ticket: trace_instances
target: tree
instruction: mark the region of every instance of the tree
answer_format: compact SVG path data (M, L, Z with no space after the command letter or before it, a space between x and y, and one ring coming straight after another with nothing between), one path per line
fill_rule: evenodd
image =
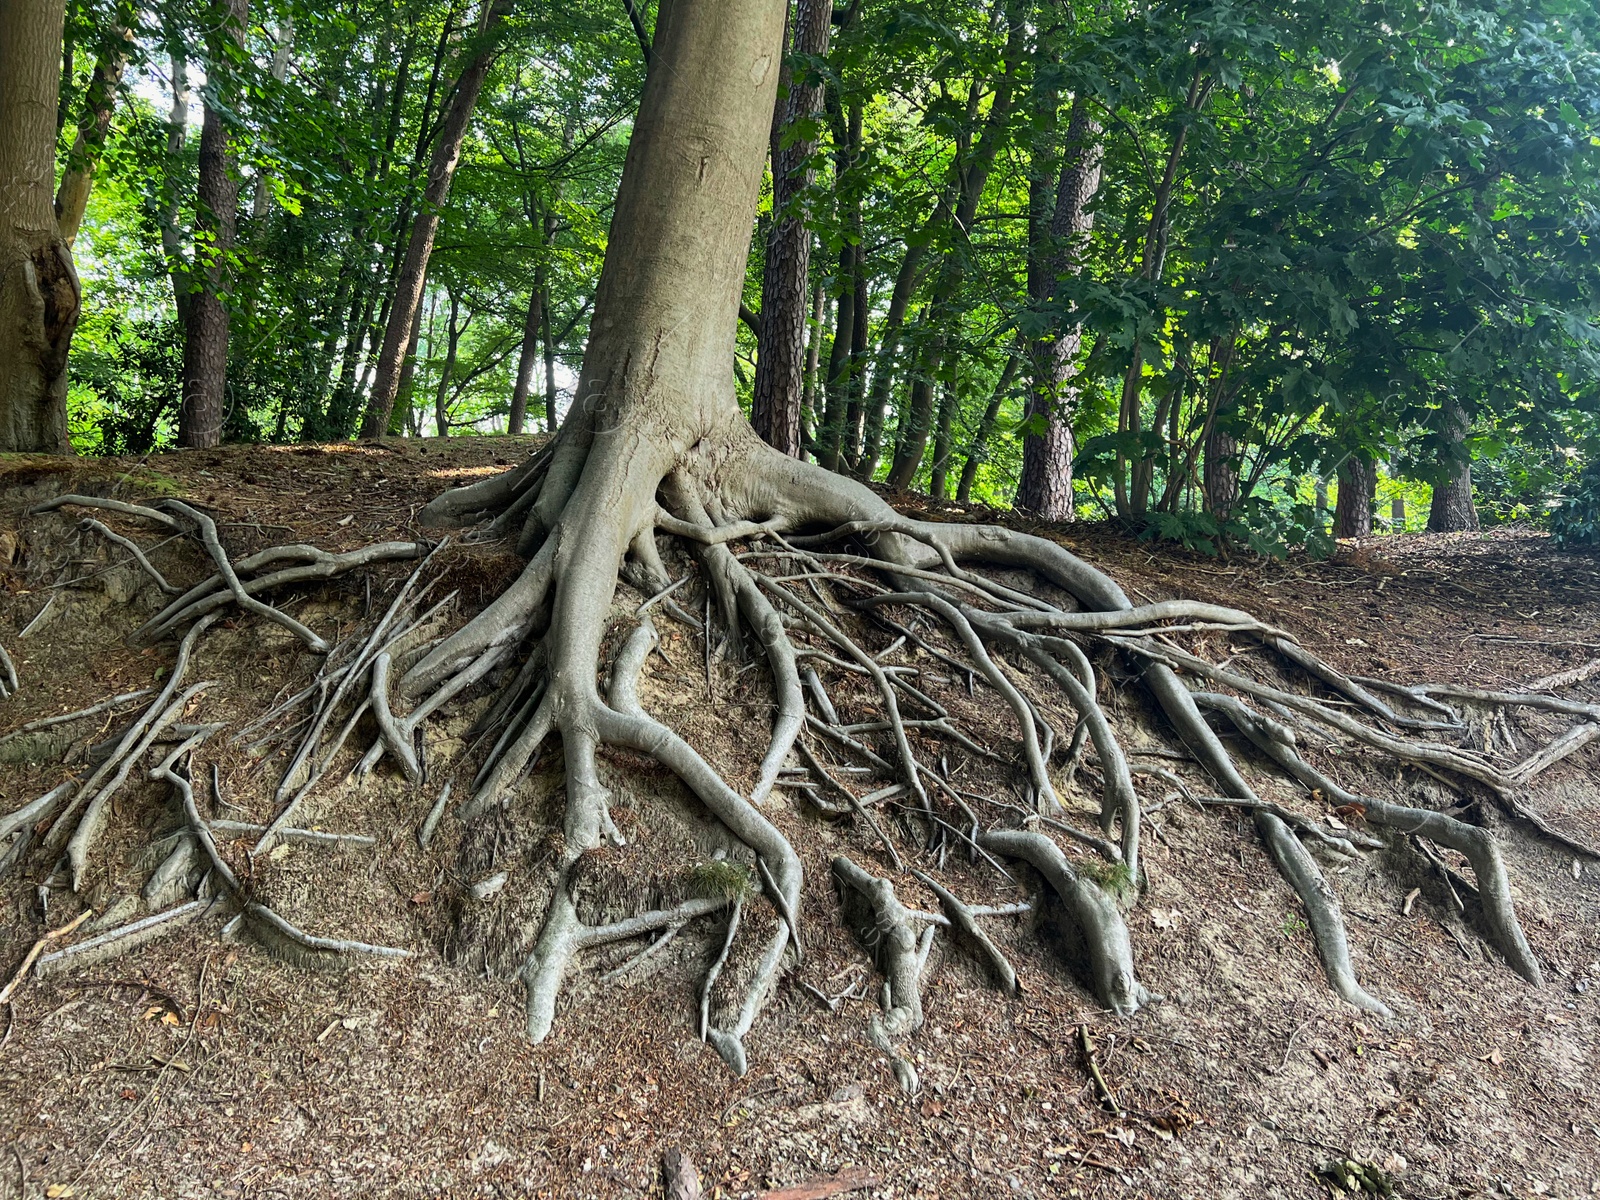
M55 207L62 234L69 246L74 242L86 209L94 175L102 156L121 80L130 52L136 13L133 5L125 0L118 0L111 18L101 30L101 44L70 153L57 191Z
M1369 456L1360 453L1349 456L1338 468L1338 491L1335 510L1334 536L1338 538L1353 538L1370 536L1373 531L1373 518L1377 477L1375 461Z
M401 268L397 277L380 355L361 429L362 437L378 437L388 432L403 367L403 354L417 319L430 258L444 208L484 81L498 53L500 28L509 5L506 0L488 0L481 8L481 17L460 72L430 160L421 209L414 219Z
M1023 466L1015 503L1051 520L1071 520L1074 514L1072 467L1075 449L1071 426L1075 397L1067 387L1076 371L1082 329L1063 312L1062 280L1080 272L1083 244L1094 225L1091 203L1099 189L1102 159L1099 124L1093 119L1090 99L1081 95L1073 103L1058 182L1047 227L1030 240L1030 295L1055 311L1046 334L1032 344L1033 382L1027 413L1031 427L1024 435Z
M226 297L237 233L239 181L228 125L230 99L221 89L234 78L229 42L236 48L243 44L249 0L220 0L209 9L213 23L208 32L208 75L200 149L200 167L195 220L196 244L192 277L199 281L189 301L184 343L182 397L178 439L180 445L197 448L216 447L222 440L227 388L231 298Z
M1434 487L1427 527L1430 532L1453 532L1479 529L1479 519L1473 500L1472 467L1466 440L1469 424L1468 414L1459 400L1452 396L1445 401L1441 411L1442 432L1444 447L1439 466L1444 478Z
M792 57L786 55L772 127L771 153L774 217L766 246L758 356L752 403L752 426L767 443L795 458L801 455L801 412L804 383L810 254L813 235L797 205L812 183L811 160L817 149L817 137L808 135L807 126L815 122L822 98L822 84L811 61L827 54L833 0L799 0L795 8Z
M0 9L0 205L0 452L37 451L69 454L66 403L68 353L80 311L80 291L69 242L62 235L53 207L55 120L60 74L64 5L54 0L15 0Z
M458 818L469 826L523 799L517 785L551 734L562 739L560 821L514 886L541 870L542 923L522 969L531 1037L550 1034L563 978L583 950L716 915L727 924L701 990L701 1031L737 1072L748 1066L744 1040L817 910L842 911L883 969L882 1011L868 1028L907 1093L918 1086L904 1043L923 1021L918 981L928 952L895 888L925 886L1012 992L1017 978L1000 950L953 887L980 886L965 854L1028 863L1032 885L1061 901L1032 907L1079 942L1097 1002L1127 1016L1152 999L1139 980L1125 911L1142 896L1140 791L1102 694L1105 661L1128 667L1208 780L1205 801L1248 811L1264 846L1302 901L1332 988L1359 1009L1388 1013L1355 979L1335 891L1299 840L1302 834L1345 859L1386 829L1400 852L1418 832L1471 860L1484 927L1516 971L1537 986L1542 970L1521 931L1493 834L1453 816L1351 793L1301 756L1297 734L1316 730L1484 788L1482 802L1525 813L1498 766L1458 748L1471 727L1435 694L1465 705L1483 694L1413 685L1378 696L1249 613L1179 600L1134 606L1115 581L1055 542L999 526L905 519L864 483L783 454L759 439L742 415L730 367L782 51L783 0L663 0L616 202L575 401L552 442L503 474L443 494L423 511L426 522L480 524L475 538L512 535L528 563L513 584L414 663L399 658L397 626L420 627L425 561L317 686L284 703L315 709L278 795L286 801L253 853L257 863L304 793L298 765L335 760L322 731L372 736L363 771L388 758L415 784L423 777L414 735L431 712L490 680L508 681L484 719L486 748ZM274 546L228 567L209 516L168 497L158 512L117 502L120 512L203 537L219 571L151 622L158 633L190 624L177 669L113 754L73 794L72 781L4 819L6 832L38 826L60 805L75 888L115 790L95 790L181 714L196 690L176 695L187 653L228 603L283 626L319 655L335 647L257 594L392 558L429 556L425 543L384 543L345 555ZM660 612L702 637L707 658L763 655L771 685L772 727L764 753L721 770L644 708ZM725 855L686 865L686 899L651 859L638 908L616 919L612 876L642 863L619 851L649 820L613 818L609 783L637 768L637 755L655 760L694 794L692 849L717 841ZM1222 406L1178 371L1160 381L1156 404L1182 393L1198 402L1210 511L1228 517L1264 459L1245 465L1241 406ZM242 920L298 933L233 873L174 764L216 729L200 724L156 772L177 791L197 843ZM817 827L770 800L793 751L816 778L810 803L841 825L805 850L825 854L843 906L805 890L799 841ZM1328 825L1256 795L1202 708L1321 804L1360 819L1366 831ZM1100 833L1072 828L1052 770L1058 745L1074 758L1093 741ZM1017 745L1009 758L961 732L955 710L983 686L1016 725ZM938 360L978 346L952 314L961 288L942 268L931 289ZM1230 670L1182 647L1187 633L1234 656L1242 637L1296 680ZM895 781L872 802L896 806L886 823L827 766L833 752ZM318 953L393 952L299 934ZM701 619L681 590L693 575L705 600ZM849 725L829 697L824 671L839 688ZM1067 832L1079 849L1070 857L1050 831ZM910 652L937 671L894 663ZM662 800L659 778L636 802ZM57 506L108 503L64 495ZM901 846L927 870L909 872ZM953 773L944 758L972 751ZM617 604L621 582L639 594Z

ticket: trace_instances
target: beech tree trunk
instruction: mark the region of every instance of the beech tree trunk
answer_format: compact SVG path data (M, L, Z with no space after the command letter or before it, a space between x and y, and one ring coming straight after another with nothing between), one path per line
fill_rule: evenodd
M67 357L80 310L81 295L70 248L57 223L53 200L54 158L64 19L62 0L4 0L0 5L0 452L71 453L66 424Z
M1338 538L1368 537L1372 533L1376 483L1376 468L1372 457L1352 454L1338 469L1338 490L1335 506L1334 536Z
M1077 391L1068 386L1076 372L1082 332L1077 324L1057 317L1054 335L1042 338L1031 346L1033 381L1026 416L1043 420L1043 432L1024 434L1023 466L1015 503L1049 520L1066 521L1074 517L1072 464L1076 452L1071 422ZM1062 281L1080 272L1082 244L1094 226L1090 205L1100 186L1103 155L1099 125L1093 120L1088 100L1081 96L1073 103L1046 244L1035 257L1040 238L1030 238L1029 289L1033 299L1061 307Z
M490 68L498 54L498 31L508 7L506 0L493 0L485 5L473 52L460 74L431 157L422 204L413 222L405 256L399 273L368 405L360 430L361 437L378 437L388 432L403 369L403 354L420 307L429 259L475 107Z
M201 134L192 277L200 280L200 287L191 294L184 346L178 443L185 447L206 448L220 445L224 421L229 339L229 311L223 296L228 280L227 260L235 246L239 183L222 111L208 96ZM248 12L247 0L223 0L211 10L216 20L209 37L212 74L207 83L213 95L223 82L215 68L225 59L224 37L242 44Z
M1473 499L1471 463L1465 444L1470 422L1466 409L1452 397L1446 403L1443 413L1443 431L1450 449L1440 464L1450 472L1445 482L1434 487L1427 528L1431 532L1453 532L1479 529L1479 520Z
M809 69L797 83L793 78L791 64L785 60L780 78L771 145L775 216L768 238L762 290L761 325L752 403L752 426L767 443L789 456L802 456L801 412L805 378L805 342L811 234L796 207L797 197L811 185L813 173L808 165L817 148L815 138L796 139L787 147L783 143L797 121L813 121L822 101L823 84ZM827 54L831 26L832 0L797 0L792 33L793 55L820 56Z

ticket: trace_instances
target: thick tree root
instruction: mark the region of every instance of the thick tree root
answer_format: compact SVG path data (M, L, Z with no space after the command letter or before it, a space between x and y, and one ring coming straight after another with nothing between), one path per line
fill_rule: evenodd
M992 831L980 836L981 844L996 853L1029 862L1059 898L1071 927L1063 931L1069 940L1082 940L1097 996L1101 1003L1121 1016L1129 1016L1155 998L1136 978L1129 935L1121 914L1099 887L1075 870L1056 845L1042 834L1022 831Z
M911 915L901 904L890 881L870 875L843 855L832 860L832 873L844 896L847 916L857 909L857 918L851 921L885 978L882 995L882 1015L871 1018L868 1038L891 1059L894 1073L905 1095L915 1094L920 1086L916 1070L896 1046L922 1026L923 1014L919 979L928 948L919 946L918 937L911 924ZM932 940L933 925L924 929L924 939Z

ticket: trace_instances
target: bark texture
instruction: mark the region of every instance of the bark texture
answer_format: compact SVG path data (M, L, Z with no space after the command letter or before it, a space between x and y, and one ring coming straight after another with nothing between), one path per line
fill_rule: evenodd
M822 103L822 83L808 70L796 81L790 62L784 62L772 130L771 154L775 218L769 232L762 290L761 323L752 405L752 424L758 435L780 452L796 458L802 455L801 414L806 352L805 342L811 236L797 208L797 199L812 183L813 172L809 164L817 149L816 139L794 137L795 122L813 120ZM831 26L832 0L798 0L793 25L792 43L794 55L819 56L827 53Z
M1479 521L1473 498L1471 462L1464 443L1469 429L1469 416L1460 402L1452 398L1446 402L1442 415L1443 429L1449 450L1442 458L1442 464L1449 473L1445 481L1434 488L1427 528L1431 532L1453 532L1479 529Z
M360 431L361 437L379 437L388 432L400 384L405 350L420 308L429 260L462 149L483 84L499 50L497 35L509 5L506 0L487 2L471 53L458 77L452 97L431 156L421 208L414 219L395 290L369 401Z
M183 357L181 402L178 441L181 446L205 448L220 445L224 423L230 322L225 292L229 274L227 264L236 242L239 182L223 113L212 97L227 75L209 79L200 144L193 275L200 283L190 296ZM242 44L248 12L247 0L226 0L212 9L216 24L209 36L211 63L218 64L227 56L221 42L227 37Z
M55 127L60 76L64 6L59 0L8 0L0 6L0 452L70 453L66 423L66 362L80 310L80 290L69 247L57 224L53 202Z
M1035 342L1031 348L1033 380L1026 417L1043 421L1043 431L1024 435L1023 464L1015 503L1051 520L1071 520L1074 514L1072 462L1076 452L1071 423L1077 392L1068 385L1076 372L1081 336L1079 325L1056 316L1054 333ZM1094 121L1088 100L1080 96L1073 104L1051 216L1043 237L1030 239L1040 250L1030 255L1029 296L1061 313L1063 282L1079 272L1082 244L1093 227L1092 202L1100 186L1103 154L1098 123Z
M1335 510L1335 538L1352 538L1368 536L1372 534L1376 483L1376 469L1374 460L1368 456L1352 455L1338 469L1339 484Z

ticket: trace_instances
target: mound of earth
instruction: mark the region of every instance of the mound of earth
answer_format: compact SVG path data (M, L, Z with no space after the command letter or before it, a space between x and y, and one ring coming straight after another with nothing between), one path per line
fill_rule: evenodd
M1363 986L1392 1016L1359 1010L1331 992L1304 909L1241 808L1189 803L1214 789L1159 715L1127 659L1106 651L1093 662L1144 798L1143 893L1126 918L1140 981L1160 997L1126 1018L1105 1010L1031 869L972 852L958 837L921 852L892 796L852 814L792 767L766 807L803 856L805 945L746 1038L750 1070L736 1077L702 1036L701 981L725 943L721 916L586 950L569 970L548 1041L526 1039L521 971L551 898L540 871L561 850L552 797L562 786L559 748L534 761L511 804L465 824L449 809L428 840L418 836L456 764L473 760L503 679L465 690L422 729L418 770L354 770L378 735L363 716L296 818L305 833L250 856L255 833L273 821L304 710L278 707L317 682L322 659L284 626L226 607L184 665L184 684L207 682L108 802L103 834L76 887L44 830L0 843L0 982L10 996L0 1048L0 1118L13 1133L8 1193L30 1196L660 1195L669 1151L691 1159L707 1195L1277 1196L1391 1188L1406 1196L1578 1196L1600 1191L1600 1129L1591 1112L1600 970L1600 798L1600 748L1589 742L1532 778L1519 816L1418 767L1330 738L1304 749L1348 793L1470 815L1499 841L1521 927L1544 972L1538 989L1517 977L1488 936L1465 857L1405 840L1324 861ZM290 542L345 555L377 542L438 540L412 523L441 490L491 477L527 456L533 440L469 438L314 447L243 447L124 460L0 462L0 636L21 685L0 707L0 814L92 771L141 702L8 734L166 681L177 666L176 638L131 639L172 597L212 569L197 542L103 508L29 512L59 496L180 501L211 516L232 561ZM1138 605L1179 598L1249 611L1348 675L1510 692L1562 674L1559 695L1581 706L1599 693L1600 564L1525 530L1367 539L1326 562L1210 561L1093 526L1047 527L937 504L916 514L933 521L985 520L1044 536L1113 574ZM638 754L611 749L599 761L623 844L584 857L572 899L590 925L750 885L751 868L675 777ZM690 623L666 618L637 684L641 701L747 793L759 779L775 699L749 654L716 652ZM981 922L1020 986L1008 996L985 953L939 926L920 970L921 1028L885 1051L883 947L833 862L840 855L887 876L889 842L972 904L1007 910ZM931 751L950 790L998 809L1028 803L1013 710L956 660L950 639L840 612L877 661L905 666L972 745ZM339 957L257 934L232 919L203 858L173 860L186 832L179 788L149 774L176 738L222 723L191 761L191 791L249 894L310 934L408 951L408 958ZM523 569L512 543L466 536L429 558L415 650L482 611ZM274 605L337 647L366 636L418 565L398 557L272 595ZM1540 708L1512 707L1471 726L1472 750L1507 767L1587 722ZM1256 793L1337 834L1362 816L1307 794L1232 736ZM1102 780L1093 753L1076 753L1054 784L1075 824L1094 829ZM1198 631L1211 660L1270 684L1286 676L1246 633ZM53 955L185 904L185 915L111 955ZM832 702L862 725L873 695L858 673L828 676ZM621 651L645 594L620 590L607 652ZM910 872L893 875L901 902L937 914L939 896ZM1031 696L1043 725L1068 733L1076 720L1063 697ZM712 602L695 578L672 601L689 618ZM84 517L147 549L150 572ZM1092 853L1061 841L1078 871L1097 871ZM736 952L729 977L757 970Z

